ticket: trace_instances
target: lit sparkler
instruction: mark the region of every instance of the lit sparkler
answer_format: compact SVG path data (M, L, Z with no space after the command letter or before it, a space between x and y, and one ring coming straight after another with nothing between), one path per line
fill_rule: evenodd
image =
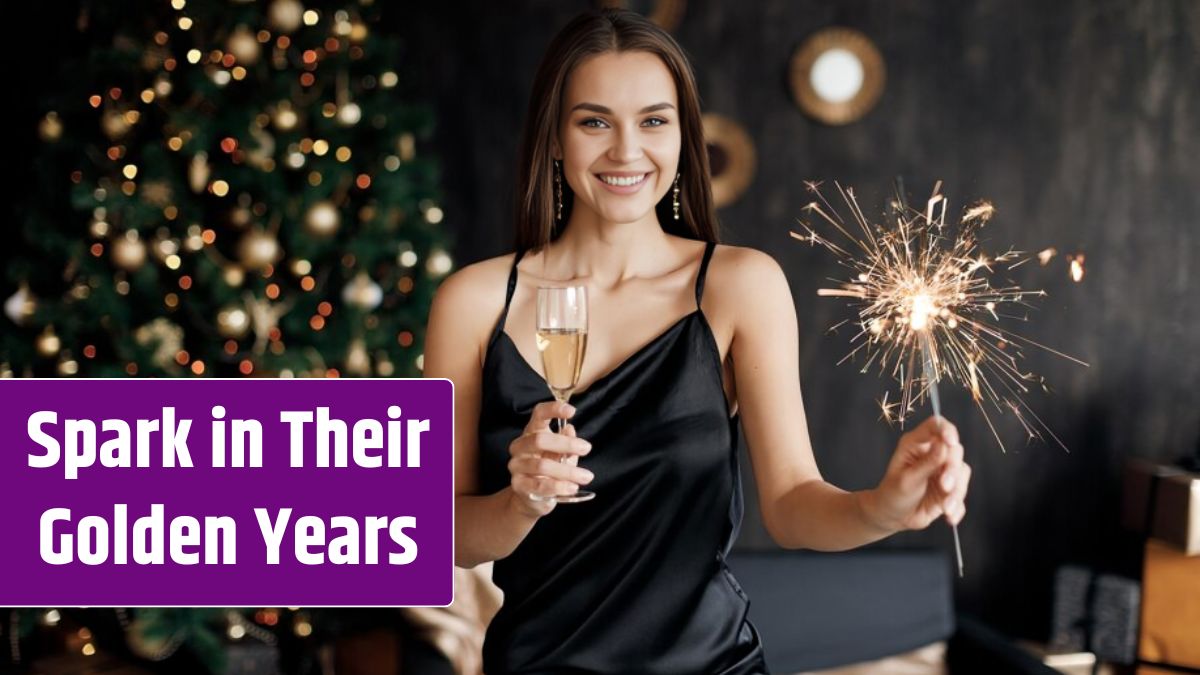
M946 223L947 202L938 183L923 212L907 208L899 198L892 204L896 226L889 228L868 223L851 189L835 186L854 218L849 226L823 196L818 182L805 184L817 199L805 208L817 215L847 240L839 244L817 233L811 225L803 223L806 233L791 232L791 237L828 248L851 273L851 280L836 288L819 289L818 295L856 299L858 332L850 340L855 346L838 364L861 354L867 359L861 370L867 373L874 364L900 382L900 400L894 403L881 402L885 420L903 422L942 377L967 387L1001 448L1005 449L988 410L1013 412L1030 438L1052 437L1065 451L1066 447L1021 398L1034 386L1044 386L1044 379L1019 367L1025 346L1035 346L1082 365L1086 363L997 326L1002 317L1024 321L1028 318L1004 312L1010 306L1031 307L1026 299L1046 295L1045 290L1023 290L1015 285L993 286L989 278L998 268L1013 269L1030 260L1012 248L996 257L980 252L977 234L995 212L991 203L982 202L965 209L953 239ZM919 373L927 359L932 364L927 373Z
M851 339L854 347L839 364L862 353L864 374L877 364L880 372L894 377L900 384L899 400L890 404L886 393L880 404L884 419L901 423L927 395L937 416L941 416L937 384L942 377L967 387L1001 449L1005 449L988 410L1013 412L1031 440L1047 434L1066 450L1065 446L1021 398L1035 385L1045 387L1044 378L1020 369L1023 346L1035 346L1086 366L1083 362L999 327L1000 318L1027 319L1004 312L1011 307L1030 307L1026 298L1047 295L1043 290L1026 291L1014 285L993 286L989 277L999 268L1013 269L1030 260L1012 249L993 257L980 251L976 235L996 211L988 201L965 208L953 238L946 223L947 200L940 192L940 180L922 212L907 207L900 185L891 209L896 224L890 228L868 223L851 190L835 184L838 193L853 217L849 225L824 197L817 182L805 183L817 199L805 208L835 230L845 241L835 243L804 222L805 234L791 232L791 237L828 248L852 274L839 288L819 289L820 296L852 298L859 330ZM954 532L960 575L963 568L956 527ZM1043 264L1053 256L1052 248L1038 255Z

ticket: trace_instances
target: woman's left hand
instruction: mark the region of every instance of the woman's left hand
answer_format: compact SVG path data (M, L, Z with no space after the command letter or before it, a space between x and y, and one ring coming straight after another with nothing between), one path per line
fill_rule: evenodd
M869 518L882 527L893 530L918 530L924 528L944 514L951 525L957 525L965 515L965 499L972 470L963 460L963 449L955 426L942 417L931 417L901 437L884 476L877 488L869 493L866 508Z

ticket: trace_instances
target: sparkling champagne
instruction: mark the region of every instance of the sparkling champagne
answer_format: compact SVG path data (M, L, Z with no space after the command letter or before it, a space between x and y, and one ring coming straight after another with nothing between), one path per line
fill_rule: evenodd
M537 331L536 337L538 350L541 355L546 380L555 398L560 401L567 401L579 382L587 341L587 330L580 328L542 328Z
M564 287L539 287L537 296L536 345L541 356L545 380L555 400L566 403L578 384L586 349L588 319L586 286L568 286ZM545 495L532 493L527 496L534 501L551 501L559 503L574 503L586 501L596 497L593 492L581 489L571 494ZM567 424L564 419L558 419L558 432L562 433ZM558 455L559 462L568 460L566 455Z

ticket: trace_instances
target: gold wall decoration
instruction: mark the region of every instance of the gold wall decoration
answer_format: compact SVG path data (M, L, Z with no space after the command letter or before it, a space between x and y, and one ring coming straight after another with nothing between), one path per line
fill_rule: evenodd
M844 125L861 119L877 102L883 92L886 76L884 62L879 50L867 36L853 29L833 27L819 31L807 39L792 56L789 75L792 92L799 108L813 118L828 125Z
M686 0L653 0L649 1L611 0L600 0L599 7L625 8L634 10L644 15L666 31L672 32L679 26L686 6Z
M753 181L756 167L756 151L752 140L743 128L730 118L714 113L703 114L702 120L712 177L711 181L714 203L717 209L736 202Z

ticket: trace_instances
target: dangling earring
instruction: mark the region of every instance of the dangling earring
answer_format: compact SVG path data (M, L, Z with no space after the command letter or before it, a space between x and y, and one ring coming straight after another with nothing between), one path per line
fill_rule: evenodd
M557 203L556 220L561 221L562 217L562 206L563 208L562 193L561 168L558 161L559 160L554 160L555 174L555 183L557 199Z
M680 194L679 180L681 175L678 172L674 183L673 194L673 200L674 220L680 220L680 209L679 192Z

